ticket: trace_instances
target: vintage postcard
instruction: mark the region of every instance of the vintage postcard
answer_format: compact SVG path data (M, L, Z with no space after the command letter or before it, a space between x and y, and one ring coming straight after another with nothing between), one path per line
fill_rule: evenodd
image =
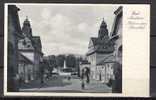
M4 95L7 96L84 96L93 97L116 96L130 96L134 97L138 96L145 97L149 97L149 56L150 14L150 5L144 4L137 4L133 5L123 4L56 4L52 3L47 4L23 3L5 3L5 45L4 52L5 50L4 63Z

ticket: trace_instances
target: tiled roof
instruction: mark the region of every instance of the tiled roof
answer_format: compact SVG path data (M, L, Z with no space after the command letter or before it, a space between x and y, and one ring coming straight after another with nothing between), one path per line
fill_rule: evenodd
M107 63L115 63L116 61L114 56L112 55L105 57L104 59L99 62L97 62L97 65L103 65Z
M36 50L42 54L43 54L42 51L42 46L40 38L40 36L33 36L32 39L33 46L37 49Z
M113 44L112 44L110 39L106 40L100 40L100 39L95 37L91 37L92 43L93 41L94 49L93 50L89 50L86 55L89 55L95 53L95 52L100 53L112 53L114 49Z
M35 44L37 44L41 46L41 41L39 36L33 36L32 38L32 42Z

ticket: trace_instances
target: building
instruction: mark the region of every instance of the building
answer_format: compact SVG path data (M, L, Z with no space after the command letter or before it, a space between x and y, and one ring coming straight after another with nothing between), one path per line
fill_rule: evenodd
M108 83L110 79L114 79L116 77L121 77L122 75L115 75L114 72L114 71L118 70L118 65L120 65L120 69L121 73L122 74L122 66L121 68L122 62L122 7L120 7L114 12L115 16L115 17L111 32L111 33L108 32L107 25L103 18L103 20L100 26L99 32L98 33L98 37L91 37L90 40L88 48L88 51L86 55L87 56L87 60L90 62L90 66L89 67L91 72L90 76L93 80L94 79L98 80L104 83Z
M122 91L122 8L121 6L113 13L115 14L115 18L111 34L111 40L114 41L114 45L115 49L113 54L115 58L116 63L114 63L113 67L114 81L115 79L114 83L115 83L112 87L112 92L117 93L121 93Z
M103 66L101 65L102 63L100 62L104 62L105 59L113 55L114 48L114 44L113 43L110 39L108 31L106 21L105 23L104 18L100 26L100 28L98 33L98 37L91 37L90 40L88 48L88 51L86 55L87 56L87 60L91 63L90 67L91 73L91 78L96 79L97 79L97 76L101 76L101 75L98 70L100 68L96 68L100 66L98 65Z
M22 35L21 27L20 26L18 12L20 9L18 8L14 5L8 5L8 59L7 74L7 82L8 86L7 84L8 91L18 91L18 83L19 79L18 74L18 47L17 43L18 45L18 40L22 38L23 38Z
M115 50L114 50L113 54L115 58L116 63L118 63L119 64L121 68L120 68L122 71L122 7L120 7L113 13L115 14L115 18L114 23L112 28L111 37L111 41L115 42L114 43Z
M122 7L120 7L113 13L115 14L115 18L114 23L112 29L111 36L111 40L114 41L115 45L114 55L116 59L117 62L121 64L122 64Z
M19 65L18 67L19 71L20 76L21 74L20 79L21 78L25 78L20 80L24 80L25 83L27 83L32 80L34 79L33 74L34 70L33 72L34 62L34 49L31 38L32 38L32 33L30 23L26 17L26 19L23 24L22 30L22 34L24 37L24 38L19 40L18 45L18 47L19 51L21 56L22 54L22 57L20 57L21 59L19 59ZM28 63L24 63L28 61L27 60L28 60L33 63L26 64ZM22 60L25 60L21 58L23 58L23 55L26 59L26 61L25 62ZM24 74L22 75L21 73L22 73ZM22 76L24 75L24 77Z
M38 36L33 36L32 42L34 47L34 76L36 79L40 77L39 73L40 75L39 71L40 72L39 70L40 68L39 65L40 67L40 62L44 61L43 60L42 46L40 37Z
M26 60L23 64L23 60L25 60L21 57L20 58L22 58L22 59L19 60L19 73L22 73L24 74L24 79L21 79L26 83L30 82L32 80L39 78L40 72L40 62L42 61L43 57L41 41L39 36L34 36L32 35L32 31L30 23L31 22L27 19L29 18L26 18L23 24L22 30L22 34L24 38L20 39L18 43L18 49L21 55L25 57L26 58L28 59ZM25 62L28 62L29 59L29 64ZM26 65L23 65L24 63ZM22 78L22 76L19 77ZM19 74L21 75L23 74Z

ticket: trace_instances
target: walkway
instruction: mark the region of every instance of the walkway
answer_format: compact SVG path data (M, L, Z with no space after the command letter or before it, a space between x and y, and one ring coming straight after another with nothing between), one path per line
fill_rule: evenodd
M85 85L85 89L81 89L81 80L77 77L71 78L71 80L66 79L60 76L56 77L52 77L41 86L42 85L38 82L40 81L37 81L27 85L27 86L21 88L20 91L27 91L29 92L34 91L38 92L40 91L44 92L42 91L47 92L93 92L91 93L95 92L110 93L111 91L111 87L110 89L107 85L95 80L91 80L90 83Z

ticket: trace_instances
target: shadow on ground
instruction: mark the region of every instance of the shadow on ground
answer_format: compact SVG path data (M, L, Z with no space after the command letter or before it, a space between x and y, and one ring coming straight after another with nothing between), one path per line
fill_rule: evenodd
M40 88L43 87L41 88L52 87L57 87L55 86L60 87L62 87L67 85L71 85L72 84L71 81L66 78L60 77L62 76L56 77L57 76L53 77L55 76L51 77L47 80L44 80L44 82L42 85L41 82L38 78L38 80L30 81L32 82L25 84L27 83L21 83L20 88L23 89L36 88Z

